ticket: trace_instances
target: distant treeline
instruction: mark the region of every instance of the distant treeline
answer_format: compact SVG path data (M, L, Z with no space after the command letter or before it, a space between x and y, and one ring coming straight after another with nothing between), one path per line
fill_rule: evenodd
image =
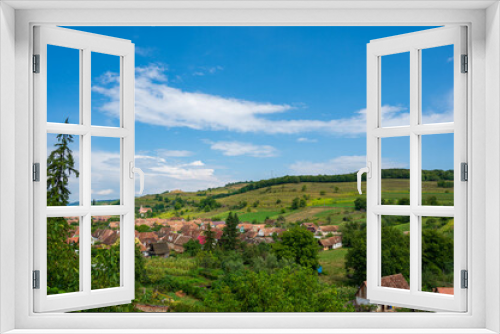
M211 197L215 199L243 193L254 190L282 184L306 182L357 182L357 173L349 173L351 174L333 175L312 175L286 176L280 177L257 181L251 181L245 186L230 193L213 195ZM422 180L427 181L453 181L454 177L454 170L422 170ZM382 179L410 179L410 173L409 169L382 169ZM241 182L227 184L226 187L243 183ZM366 176L364 173L363 180L366 180Z

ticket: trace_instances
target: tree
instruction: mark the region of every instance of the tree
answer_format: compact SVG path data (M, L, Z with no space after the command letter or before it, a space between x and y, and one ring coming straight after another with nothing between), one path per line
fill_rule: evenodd
M235 250L239 243L239 238L238 240L239 232L237 226L239 223L239 219L237 215L230 212L226 220L226 225L223 230L223 234L221 240L221 246L226 250Z
M360 211L366 211L366 197L364 196L362 197L358 197L354 202L355 206L355 210Z
M210 222L209 224L208 222L206 231L204 233L205 238L205 242L203 246L203 250L207 251L211 251L214 249L215 237L215 232L212 230Z
M410 205L410 201L409 198L401 198L400 200L399 198L398 205Z
M340 295L334 286L329 286L319 281L317 275L311 269L287 267L270 272L263 270L256 271L248 270L242 270L226 274L223 280L213 281L212 288L205 298L204 303L211 311L220 312L350 312L354 311L352 304L348 303L348 299Z
M56 149L52 151L47 159L47 206L64 206L68 205L70 192L68 186L69 177L73 174L77 177L79 177L79 172L74 167L74 159L69 144L74 141L72 135L62 134L58 134L56 138L58 142L55 145ZM64 122L68 124L68 117Z
M291 207L292 210L296 210L299 209L300 205L300 199L297 197L293 199Z
M198 240L190 239L185 245L184 243L184 248L186 253L191 256L196 256L201 249L201 246Z
M314 237L313 233L304 228L296 226L296 227L284 232L281 238L281 240L272 245L274 253L276 254L279 259L286 259L291 260L304 267L316 269L319 265L318 258L319 247L317 241Z
M401 273L407 280L409 277L409 251L409 237L399 230L390 226L382 226L382 276L391 275ZM351 246L347 253L345 266L351 277L353 283L359 285L366 279L366 256L367 252L366 245L366 227L362 228L364 229L351 231L349 239Z
M70 226L64 218L47 218L47 278L48 294L54 294L68 292L74 292L79 290L79 257L77 253L78 248L78 244L69 244L65 241L70 237ZM60 134L56 137L58 141L55 145L55 150L52 151L47 159L47 205L52 206L64 206L68 205L70 192L68 188L69 175L73 174L79 178L79 173L74 167L74 161L69 143L73 142L73 136ZM64 122L68 124L68 119Z
M150 232L151 230L151 228L147 225L143 225L145 224L138 226L135 227L135 230L138 232Z

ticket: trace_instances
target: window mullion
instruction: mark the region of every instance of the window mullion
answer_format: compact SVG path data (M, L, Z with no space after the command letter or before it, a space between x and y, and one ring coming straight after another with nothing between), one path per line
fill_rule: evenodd
M413 209L420 205L420 188L421 190L420 163L421 159L420 152L420 136L414 132L419 123L420 93L420 58L418 49L410 49L410 126L411 130L410 137L410 206L411 210L410 217L410 292L414 293L420 290L419 271L420 246L418 233L419 225L419 218L416 214Z
M82 161L81 165L82 170L80 176L83 190L81 196L81 200L84 206L90 210L82 217L83 229L80 244L80 248L81 254L80 259L81 263L80 270L80 279L82 286L82 291L90 293L91 289L91 217L90 211L91 201L91 134L89 132L81 137L83 137L82 153L81 156ZM83 50L83 57L81 70L81 74L82 118L83 126L91 127L91 50L87 48Z

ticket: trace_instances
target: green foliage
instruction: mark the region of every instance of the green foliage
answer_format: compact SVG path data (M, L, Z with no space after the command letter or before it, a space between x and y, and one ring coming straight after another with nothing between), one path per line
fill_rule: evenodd
M401 198L400 200L399 198L398 205L410 205L410 201L409 198Z
M401 273L407 280L409 277L409 236L405 235L396 228L389 226L382 226L382 276L384 276ZM349 232L349 242L351 246L346 256L346 268L349 272L353 283L359 285L366 279L366 228L359 230L353 230Z
M139 225L141 226L136 226L135 229L136 231L141 232L150 232L151 230L151 228L147 225Z
M112 245L109 249L92 247L91 254L92 255L91 284L92 289L100 289L114 287L118 287L120 284L120 246L118 241L116 244Z
M214 282L212 289L207 295L204 301L205 305L209 305L211 310L217 312L340 312L353 311L352 306L348 305L346 299L341 298L335 288L320 283L315 272L309 269L296 267L287 267L275 271L271 274L265 271L256 271L244 270L228 274L221 280Z
M453 240L452 236L446 236L432 228L422 230L422 289L425 291L432 291L432 287L444 287L449 286L453 287L453 255L454 253ZM429 219L426 225L429 225Z
M277 255L278 259L286 259L291 260L304 267L316 269L318 266L318 254L319 248L318 243L311 232L301 227L296 227L284 232L280 240L272 245L274 253Z
M212 230L211 225L209 222L207 225L207 228L204 233L205 241L205 242L203 245L203 250L207 251L211 251L214 250L215 244L215 232Z
M221 204L216 201L212 196L209 196L201 200L199 204L200 210L207 212L214 210L222 206L221 205Z
M69 236L70 227L64 218L47 218L47 294L53 294L79 291L79 257L77 253L78 248L78 244L68 244L65 242Z
M298 210L298 209L306 206L306 202L305 199L301 199L297 197L295 198L294 198L291 205L291 209L294 210Z
M239 236L240 232L237 227L240 222L237 213L233 215L231 211L226 220L226 225L223 230L223 234L221 238L221 246L226 250L235 250L239 244Z
M366 196L361 196L363 197L359 197L354 201L355 209L355 210L360 211L366 211Z
M56 148L52 151L47 159L47 206L64 206L68 205L70 192L68 186L69 177L73 174L77 177L79 177L79 172L74 167L74 160L72 153L68 145L74 141L72 135L62 134L58 134L57 137L58 142L55 145ZM68 123L68 119L66 119L64 123Z
M446 188L453 188L454 186L454 182L452 181L446 181L442 180L437 182L437 187Z
M196 256L201 249L201 245L198 240L190 239L188 242L183 245L186 253L191 256Z

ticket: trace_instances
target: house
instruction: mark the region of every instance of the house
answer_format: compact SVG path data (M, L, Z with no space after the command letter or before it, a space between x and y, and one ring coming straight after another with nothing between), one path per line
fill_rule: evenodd
M302 223L301 226L305 227L307 230L313 233L317 233L315 232L319 229L318 228L314 223Z
M340 234L338 225L322 225L324 226L319 226L319 227L316 233L319 235L325 236L330 233L331 233L334 235Z
M158 238L162 238L168 234L171 230L170 226L167 226L163 227L159 230L158 230L157 234Z
M148 212L152 212L152 208L145 207L141 206L139 210L139 213L141 217L144 217Z
M342 246L342 237L340 236L335 236L327 238L318 240L318 241L324 251L331 249L335 249L343 247Z
M114 229L118 229L119 227L120 222L118 221L113 221L115 222L110 222L109 227L109 228Z
M137 237L140 241L145 247L148 247L150 244L155 243L158 241L158 237L156 233L154 232L142 232L138 233Z
M176 239L172 242L168 241L168 246L170 250L173 250L178 253L183 253L184 251L184 244L186 243L190 240L192 240L192 238L187 236L179 235L178 234Z
M264 228L259 230L258 235L260 237L271 237L274 235L279 235L281 234L286 230L281 228L277 228L273 227L275 228Z
M385 276L381 278L381 286L386 287L409 290L410 288L408 283L402 274L398 273L393 275ZM356 306L366 306L371 305L370 301L367 298L367 283L368 282L364 281L357 291L355 295L356 296L355 303ZM394 307L387 305L377 305L375 312L394 312Z
M165 258L169 257L170 251L170 250L167 243L163 242L159 242L155 243L151 243L149 246L148 251L149 256L165 257Z
M112 245L116 243L119 237L119 231L115 230L105 229L96 229L91 235L91 244L93 245L97 243L103 244L108 246Z

